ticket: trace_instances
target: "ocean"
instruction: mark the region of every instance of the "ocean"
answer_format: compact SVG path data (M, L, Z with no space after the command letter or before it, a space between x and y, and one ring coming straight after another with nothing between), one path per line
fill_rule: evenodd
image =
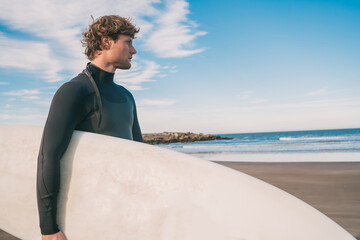
M189 143L176 143L158 146L189 154L212 161L252 162L329 162L360 161L360 128L354 129L316 130L308 131L267 132L257 133L216 134L224 137L228 137L233 139L225 140L204 141Z

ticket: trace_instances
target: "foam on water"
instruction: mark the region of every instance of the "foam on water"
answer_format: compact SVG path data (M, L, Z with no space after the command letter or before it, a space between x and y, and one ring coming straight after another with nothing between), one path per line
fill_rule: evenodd
M305 140L332 140L355 139L360 139L360 136L341 136L337 137L331 136L333 137L280 137L279 140L282 141L288 141Z

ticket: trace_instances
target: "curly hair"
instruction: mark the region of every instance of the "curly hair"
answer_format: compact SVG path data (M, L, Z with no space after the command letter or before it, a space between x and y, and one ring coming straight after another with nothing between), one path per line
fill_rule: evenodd
M93 21L88 30L82 33L83 37L81 41L84 48L86 46L85 53L90 61L94 59L95 57L99 55L102 50L102 37L109 37L116 42L120 34L130 36L131 38L135 38L135 34L139 32L139 28L136 28L131 22L131 18L124 18L120 16L116 15L109 15L107 16L103 16L95 20L91 15Z

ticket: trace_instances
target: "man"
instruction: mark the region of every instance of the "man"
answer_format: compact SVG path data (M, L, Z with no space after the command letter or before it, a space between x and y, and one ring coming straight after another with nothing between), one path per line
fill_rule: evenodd
M85 53L90 61L85 70L72 80L62 85L54 96L44 130L38 158L37 179L37 193L41 232L43 240L65 240L65 237L58 227L56 218L57 212L57 198L60 182L60 172L59 161L67 148L74 130L80 130L113 136L142 142L143 141L137 117L135 102L130 92L121 86L114 83L114 74L116 69L129 69L131 65L131 60L136 51L132 44L135 34L140 31L127 19L114 15L101 17L92 23L87 31L83 33L82 44L86 46Z

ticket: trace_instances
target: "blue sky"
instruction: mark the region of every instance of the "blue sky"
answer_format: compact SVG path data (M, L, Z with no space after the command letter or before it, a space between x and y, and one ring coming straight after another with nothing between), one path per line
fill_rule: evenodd
M100 1L90 0L85 4L81 0L63 1L33 1L17 0L2 6L0 12L0 124L44 125L52 96L61 85L82 71L87 61L80 42L82 32L90 22L90 15L97 16L115 14L133 18L133 22L142 29L134 44L138 52L130 70L116 72L116 82L125 86L132 92L137 102L139 119L143 132L182 131L221 133L347 128L360 128L360 1L308 1L304 0L282 1L262 1L168 0Z

